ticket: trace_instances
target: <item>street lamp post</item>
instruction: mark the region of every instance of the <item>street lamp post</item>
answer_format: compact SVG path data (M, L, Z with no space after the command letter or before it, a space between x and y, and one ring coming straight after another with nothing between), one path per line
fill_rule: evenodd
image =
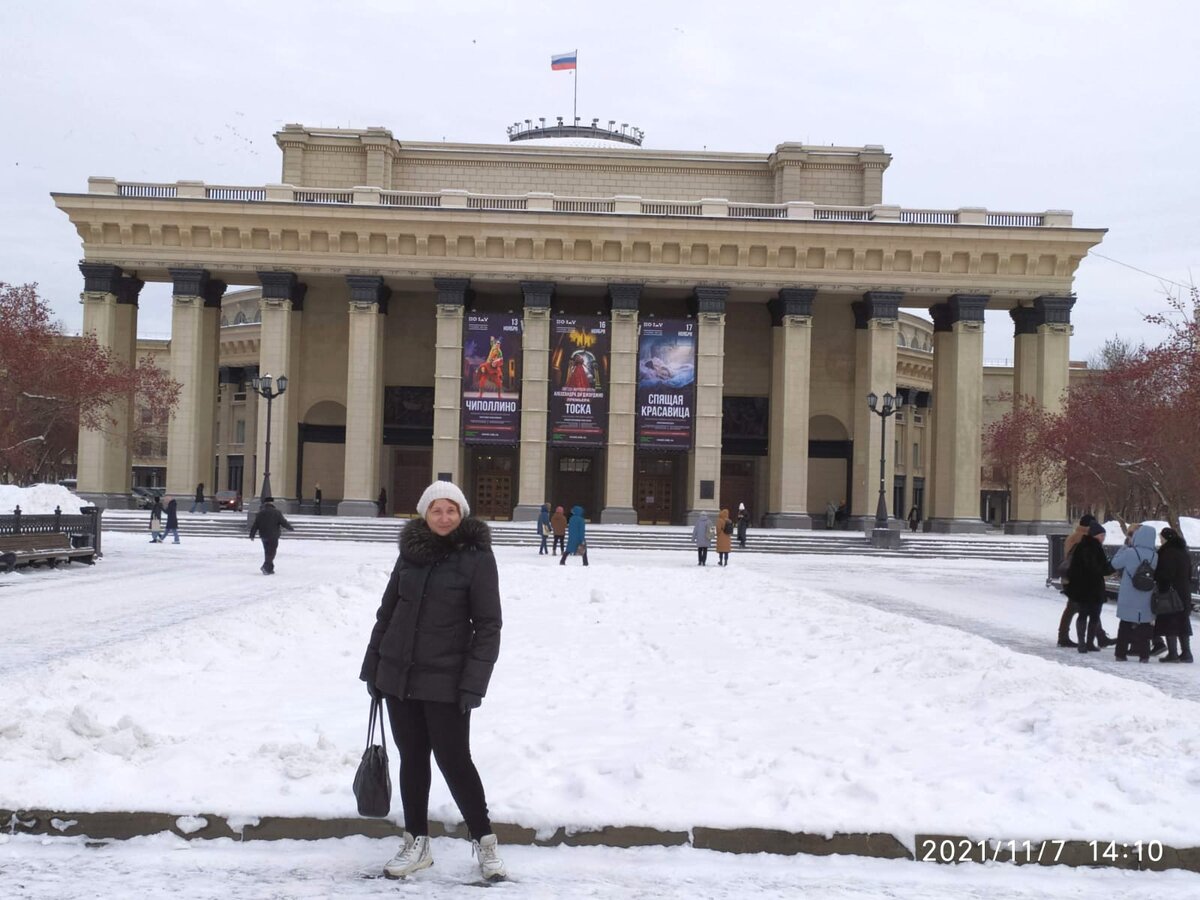
M899 411L903 405L903 398L898 393L895 397L890 393L885 393L880 407L878 395L872 392L867 395L867 404L871 412L880 417L881 421L881 438L879 486L879 494L874 526L877 529L888 529L888 517L885 490L885 461L886 439L886 424L887 418Z
M280 376L274 380L270 373L251 379L250 384L252 390L267 400L267 418L265 444L265 454L264 471L260 497L273 497L270 481L272 401L286 392L288 381L287 376Z

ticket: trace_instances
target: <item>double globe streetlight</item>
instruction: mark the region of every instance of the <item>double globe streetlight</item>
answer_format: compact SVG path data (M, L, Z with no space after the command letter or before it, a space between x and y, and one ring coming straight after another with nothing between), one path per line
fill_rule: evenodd
M879 403L879 397L872 391L867 396L867 404L871 412L875 414L881 418L881 445L880 456L879 495L874 525L875 529L888 529L888 518L885 489L886 419L901 410L904 402L903 397L898 394L894 396L890 393L885 393L882 399L882 407Z
M274 379L269 373L252 379L250 383L251 390L267 400L267 414L264 473L260 497L264 498L273 497L270 481L272 401L277 397L285 393L288 383L288 377L282 375Z

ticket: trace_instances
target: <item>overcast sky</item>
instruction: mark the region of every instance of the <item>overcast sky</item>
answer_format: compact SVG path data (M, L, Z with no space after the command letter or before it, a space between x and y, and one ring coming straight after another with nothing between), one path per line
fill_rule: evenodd
M894 159L884 178L884 202L919 208L982 206L1001 211L1074 210L1076 225L1110 229L1096 252L1162 278L1188 284L1200 271L1200 179L1197 175L1200 3L1151 0L950 0L719 2L408 2L404 0L107 0L9 0L0 5L0 282L37 282L68 330L80 328L80 240L48 193L85 191L89 174L139 180L259 185L280 180L281 157L271 135L283 125L389 127L398 139L505 142L505 125L519 119L570 114L573 75L549 70L551 53L579 48L579 116L639 125L650 148L769 152L782 141L849 145L882 144ZM1072 358L1086 358L1113 334L1154 341L1141 316L1166 306L1162 281L1092 255L1077 273ZM169 285L148 285L141 296L139 332L166 338L170 330ZM1011 358L1011 323L1003 313L988 313L987 357Z

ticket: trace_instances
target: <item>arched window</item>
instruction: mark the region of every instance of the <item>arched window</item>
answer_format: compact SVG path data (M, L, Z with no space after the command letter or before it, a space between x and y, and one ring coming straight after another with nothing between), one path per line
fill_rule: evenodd
M245 324L247 321L245 314L240 310L235 317L234 324L237 325Z
M906 342L903 332L897 330L897 346L901 348L907 347L908 345Z

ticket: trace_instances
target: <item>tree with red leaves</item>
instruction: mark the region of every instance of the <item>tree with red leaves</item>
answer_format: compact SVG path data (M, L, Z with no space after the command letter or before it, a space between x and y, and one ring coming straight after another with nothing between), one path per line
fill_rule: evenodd
M162 421L177 405L180 386L147 357L132 367L118 360L91 335L73 337L64 335L60 324L53 320L47 302L38 294L36 284L12 285L0 281L0 481L27 484L58 474L73 463L80 427L109 432L115 440L137 439L141 416L132 414L131 435L115 435L112 402L133 397L134 409L149 410L151 422Z
M1063 411L1057 414L1042 409L1032 398L1018 398L1013 410L994 424L985 433L985 453L992 462L1008 471L1010 480L1060 496L1065 490L1072 506L1133 521L1150 518L1177 521L1178 516L1195 513L1200 507L1200 293L1193 287L1188 298L1170 297L1168 311L1147 316L1145 321L1163 328L1167 336L1158 344L1149 348L1124 346L1108 358L1109 366L1072 383Z

